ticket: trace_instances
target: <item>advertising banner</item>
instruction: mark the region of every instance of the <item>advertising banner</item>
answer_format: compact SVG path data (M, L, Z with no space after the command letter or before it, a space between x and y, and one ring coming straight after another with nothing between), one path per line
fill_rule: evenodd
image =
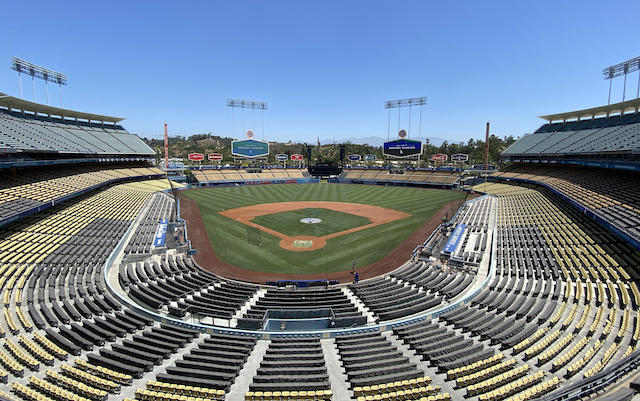
M414 140L402 139L398 140L391 141L389 142L385 142L383 148L383 155L390 157L399 157L401 158L414 156L422 154L422 142Z
M165 245L167 231L168 225L168 220L166 219L162 219L159 224L156 231L154 238L153 246L156 247L160 247Z
M443 253L448 253L450 254L454 252L460 242L464 237L464 233L466 229L466 224L462 223L460 225L459 223L450 237L448 242L443 249Z
M232 154L236 156L252 158L266 156L269 154L269 146L268 142L260 141L250 139L248 140L237 140L232 142Z
M458 153L459 154L455 154L451 155L451 160L455 162L467 162L469 158L468 154L464 154Z
M448 158L449 157L445 154L434 154L433 156L432 154L431 160L435 162L446 162Z

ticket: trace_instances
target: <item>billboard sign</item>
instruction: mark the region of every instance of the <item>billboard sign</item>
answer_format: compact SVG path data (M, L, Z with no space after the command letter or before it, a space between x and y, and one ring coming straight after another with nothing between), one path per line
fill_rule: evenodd
M276 160L279 161L284 161L288 160L288 155L286 154L276 154L275 157Z
M210 153L212 154L208 154L208 160L213 161L222 161L223 159L223 155L218 153Z
M232 155L242 157L253 158L267 156L269 153L269 146L268 142L260 141L250 139L248 140L237 140L232 142Z
M364 157L364 161L375 161L376 159L376 155L374 154L366 154Z
M302 161L303 159L303 155L299 154L292 154L291 156L291 160L294 161Z
M464 233L467 227L465 223L461 223L456 226L454 231L450 237L442 252L446 253L451 254L455 251L461 241L464 237Z
M468 154L464 154L458 153L459 154L455 154L451 155L451 160L455 162L467 162L469 158Z
M434 154L433 156L432 154L431 160L435 162L446 162L448 158L449 157L445 154Z
M357 154L353 154L348 156L349 160L354 162L356 161L360 161L361 159L361 155Z
M201 161L204 159L204 155L199 153L191 153L188 155L188 159L192 161Z
M422 145L421 141L412 140L406 139L400 139L392 141L388 142L385 142L383 146L383 155L390 157L397 157L402 158L414 156L422 154Z
M162 219L159 223L154 237L153 246L156 247L160 247L165 245L166 238L168 225L168 220L166 219Z

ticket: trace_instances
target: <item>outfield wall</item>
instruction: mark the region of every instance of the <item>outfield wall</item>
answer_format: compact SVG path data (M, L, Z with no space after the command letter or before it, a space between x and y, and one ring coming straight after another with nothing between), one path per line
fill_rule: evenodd
M457 184L430 183L426 182L421 182L421 183L405 181L387 180L368 180L356 179L337 178L333 179L328 179L328 182L333 183L351 184L374 185L385 185L396 186L417 187L426 188L441 189L453 189L457 187Z
M191 188L196 188L217 187L224 186L247 185L258 185L281 184L296 184L315 183L319 183L321 179L305 178L291 178L289 179L263 179L241 180L217 181L213 181L194 183L191 184Z

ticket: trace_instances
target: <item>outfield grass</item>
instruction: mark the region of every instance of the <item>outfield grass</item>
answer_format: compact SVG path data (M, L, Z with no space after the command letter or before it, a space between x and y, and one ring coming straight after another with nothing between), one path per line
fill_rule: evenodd
M255 217L252 221L255 223L289 236L300 236L305 235L318 237L338 232L365 225L372 223L368 218L351 214L326 209L316 208L312 209L302 209ZM299 222L302 218L319 218L322 222L311 224L306 224Z
M465 197L463 192L432 189L319 183L321 184L293 184L245 186L197 189L183 192L197 203L210 240L218 257L231 264L251 270L284 273L323 273L350 269L354 259L360 267L384 258L387 255L445 204ZM325 247L316 251L298 252L283 250L278 244L280 239L263 232L261 236L262 247L247 244L247 226L217 213L223 210L244 206L283 201L329 201L361 203L383 207L409 213L411 217L328 240Z

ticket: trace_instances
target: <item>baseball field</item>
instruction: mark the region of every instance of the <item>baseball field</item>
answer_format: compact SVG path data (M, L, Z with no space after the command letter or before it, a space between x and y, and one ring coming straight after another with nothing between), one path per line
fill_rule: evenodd
M464 198L465 194L457 191L416 188L319 183L314 184L261 185L194 189L181 193L195 202L216 257L231 265L254 271L285 274L319 274L350 270L354 264L359 268L383 259L447 204ZM455 213L453 208L448 215ZM424 239L430 234L425 232Z

